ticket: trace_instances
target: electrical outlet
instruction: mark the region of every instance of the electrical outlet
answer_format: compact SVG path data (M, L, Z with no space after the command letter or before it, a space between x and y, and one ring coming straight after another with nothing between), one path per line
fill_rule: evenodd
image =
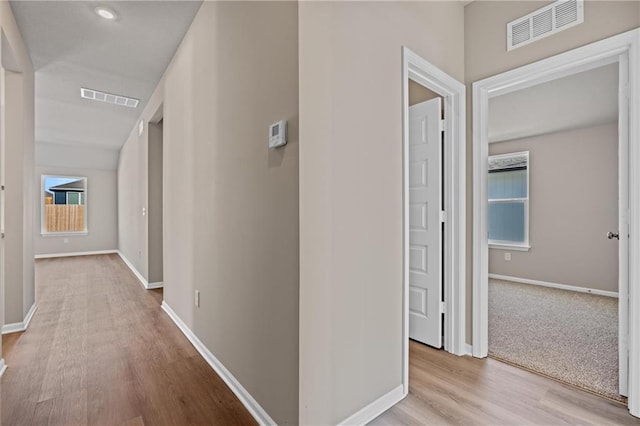
M195 307L200 307L200 294L199 290L195 290L195 300L194 298Z
M511 253L509 252L505 252L504 257L506 262L507 261L511 261Z

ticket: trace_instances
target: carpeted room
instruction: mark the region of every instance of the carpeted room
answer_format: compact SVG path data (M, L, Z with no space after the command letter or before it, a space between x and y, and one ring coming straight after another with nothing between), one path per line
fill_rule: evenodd
M539 373L615 400L625 401L619 392L618 314L619 242L615 235L618 229L618 188L617 65L613 64L495 98L490 106L494 121L490 123L489 202L490 243L489 258L489 355L497 359ZM599 104L590 109L570 106L593 104L596 97Z

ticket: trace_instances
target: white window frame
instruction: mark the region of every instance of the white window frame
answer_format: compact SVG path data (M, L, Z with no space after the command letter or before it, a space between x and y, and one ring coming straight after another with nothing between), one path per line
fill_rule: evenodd
M516 202L523 202L524 204L525 235L524 242L519 242L499 240L493 240L489 239L489 248L495 249L523 251L527 251L530 249L529 232L530 221L529 223L530 187L530 160L529 151L523 151L519 152L510 153L488 156L489 162L493 159L515 157L526 156L527 162L526 176L527 196L528 197L504 199L488 199L488 205L499 203Z
M41 226L41 236L46 237L75 236L84 236L88 235L88 201L89 199L87 195L88 191L88 181L87 177L77 176L67 176L51 174L43 174L41 177L40 204ZM84 214L84 220L85 228L81 231L48 232L45 228L46 224L45 189L45 182L47 178L57 178L81 180L84 180L84 207L85 205ZM54 203L55 201L55 194L54 196Z

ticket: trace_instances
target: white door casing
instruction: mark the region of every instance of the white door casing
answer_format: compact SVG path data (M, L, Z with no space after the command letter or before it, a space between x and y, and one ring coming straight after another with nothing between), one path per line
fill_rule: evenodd
M618 228L618 260L619 264L618 281L618 317L619 394L628 396L628 337L629 329L628 325L629 311L629 190L629 100L628 88L629 68L627 55L620 55L619 60L618 127Z
M409 107L409 313L410 317L409 332L410 338L437 348L442 348L442 320L441 316L442 286L442 235L440 217L442 195L441 140L441 98L435 99Z

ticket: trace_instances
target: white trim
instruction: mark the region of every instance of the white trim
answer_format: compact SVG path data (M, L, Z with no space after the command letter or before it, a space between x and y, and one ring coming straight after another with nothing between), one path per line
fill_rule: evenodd
M524 241L519 242L500 240L493 240L489 239L489 247L513 247L514 250L523 251L528 251L530 248L530 205L529 201L530 195L530 150L517 152L487 156L489 162L493 159L517 157L526 157L527 164L526 169L526 197L514 198L488 199L488 205L492 204L509 203L517 202L524 204Z
M493 242L495 243L489 243L489 249L503 250L516 251L521 251L525 252L530 250L530 245L521 245Z
M276 423L241 384L198 338L180 318L169 306L164 300L161 307L192 344L204 359L227 385L258 423L262 425L276 425Z
M6 371L8 367L3 358L1 359L0 360L0 379Z
M34 256L36 260L37 259L54 258L64 257L87 256L92 255L115 254L119 251L115 250L100 250L98 251L72 252L64 253L39 254Z
M346 419L337 424L340 426L355 426L364 425L368 423L402 400L406 395L404 392L404 387L400 385L371 403Z
M468 356L472 356L473 354L473 349L472 345L468 344L465 344L465 355Z
M144 277L135 267L126 257L120 250L117 250L117 253L119 256L123 261L129 268L140 282L145 289L149 289L149 285L148 281Z
M615 298L618 298L618 293L614 292L601 290L556 283L523 278L513 277L490 273L487 278L519 283L524 284L540 286L564 290L591 294Z
M402 280L403 346L402 361L403 369L402 384L407 394L409 381L409 263L408 259L409 247L409 209L408 142L409 136L408 125L408 91L409 79L413 80L443 97L445 113L445 144L444 199L447 218L444 239L444 296L446 313L444 323L444 347L446 351L458 355L463 355L465 351L465 323L466 305L465 301L466 231L466 213L465 209L466 197L466 162L465 158L466 146L466 106L466 86L450 76L406 47L402 47L402 57L403 167L402 191L403 195L403 272Z
M46 238L53 237L80 237L87 236L89 235L88 231L80 231L76 232L41 232L40 234L41 236Z
M37 309L36 303L34 303L29 310L25 316L24 321L17 323L6 324L2 326L2 335L26 331Z
M69 176L50 174L41 174L40 201L40 228L42 236L69 236L73 235L82 236L88 235L88 199L87 195L88 191L88 177ZM84 216L84 222L85 228L83 231L71 232L49 232L45 231L46 220L45 219L46 214L45 201L45 181L47 177L54 178L73 179L84 180L85 203ZM55 201L55 194L54 199Z
M152 283L148 283L146 287L148 289L152 289L163 288L164 284L163 282L154 282Z
M473 255L473 348L475 357L486 357L488 350L488 279L487 196L486 184L487 176L489 98L508 93L548 81L588 70L605 63L619 63L620 68L628 65L629 78L628 87L623 87L625 82L620 80L620 93L628 93L628 138L626 132L619 132L619 144L628 143L629 155L629 259L638 259L640 255L640 59L640 29L635 29L492 77L473 83L473 154L474 158ZM623 348L626 342L628 351L621 350L621 354L628 353L628 376L628 406L631 414L640 417L640 262L631 261L628 269L628 295L625 290L627 283L621 283L619 287L619 298L622 305L628 296L629 314L621 318L621 329L628 325L628 334L619 339Z

